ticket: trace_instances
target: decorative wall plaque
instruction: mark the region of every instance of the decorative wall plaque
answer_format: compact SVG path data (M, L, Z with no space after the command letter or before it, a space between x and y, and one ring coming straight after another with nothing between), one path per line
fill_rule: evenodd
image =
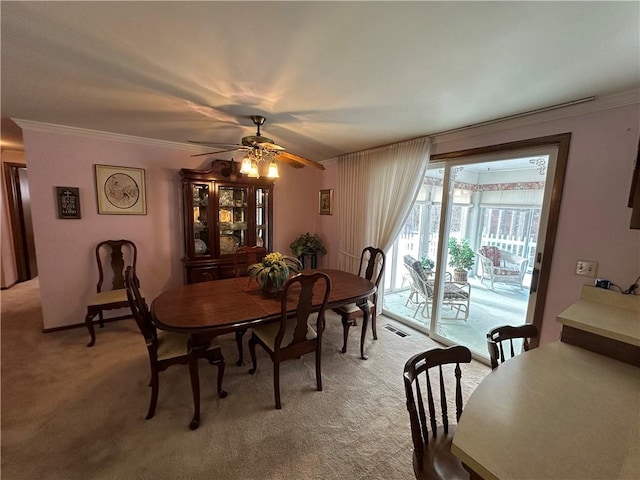
M58 219L80 219L81 217L79 192L79 188L75 187L56 187L56 191L58 212Z

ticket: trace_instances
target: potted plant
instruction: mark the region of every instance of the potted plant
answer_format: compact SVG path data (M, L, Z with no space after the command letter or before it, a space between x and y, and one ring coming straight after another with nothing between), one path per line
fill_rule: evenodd
M431 274L433 270L435 265L434 261L429 258L425 255L420 256L420 262L424 270L429 274Z
M281 290L284 284L292 273L298 273L301 269L301 264L296 258L284 255L278 252L273 252L265 256L261 262L249 265L247 272L251 281L255 279L265 292L272 293Z
M319 253L326 254L326 250L321 239L319 238L317 234L312 234L308 233L301 234L291 243L290 247L297 257L304 255L311 255Z
M463 239L460 243L456 238L450 238L448 243L449 257L449 266L454 267L454 281L459 282L466 282L468 271L473 267L475 256L473 251L469 245L467 239Z

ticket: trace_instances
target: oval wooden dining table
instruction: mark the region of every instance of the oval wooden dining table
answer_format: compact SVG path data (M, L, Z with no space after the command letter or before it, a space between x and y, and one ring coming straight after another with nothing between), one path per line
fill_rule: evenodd
M254 282L249 282L248 277L240 277L186 285L165 291L153 300L151 307L152 318L159 329L190 334L188 344L189 366L194 403L194 415L190 425L190 429L197 429L200 419L200 398L198 360L207 349L213 337L227 333L242 331L257 325L278 320L281 314L281 293L267 294ZM317 269L329 275L331 282L331 291L326 308L335 308L346 304L355 303L363 310L362 330L360 350L361 358L366 359L364 352L364 343L370 313L367 298L376 291L376 286L366 279L347 272L331 269ZM314 296L314 305L320 306L322 299L322 292L318 291Z

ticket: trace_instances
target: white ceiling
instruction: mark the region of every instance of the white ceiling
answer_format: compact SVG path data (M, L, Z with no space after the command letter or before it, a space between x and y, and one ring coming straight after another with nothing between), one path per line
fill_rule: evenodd
M268 118L261 132L292 152L319 161L341 154L512 115L590 96L598 96L640 88L640 2L35 2L1 2L1 116L184 143L193 139L237 144L242 136L256 134L248 115L261 114Z

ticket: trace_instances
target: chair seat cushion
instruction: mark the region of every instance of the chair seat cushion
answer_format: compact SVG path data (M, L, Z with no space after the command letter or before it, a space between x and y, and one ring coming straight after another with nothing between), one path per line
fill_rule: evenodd
M126 291L126 289L118 289L114 290L109 290L97 293L91 297L86 306L94 306L111 304L115 303L128 302ZM145 298L142 290L140 290L141 297Z
M519 277L521 272L518 270L509 269L505 268L494 268L494 275L507 276L512 276Z
M492 246L483 246L480 250L481 254L492 261L493 266L497 267L501 265L501 251L498 247Z
M344 305L337 308L334 310L340 311L346 313L356 313L362 310L354 303L350 304ZM368 303L370 309L374 307L374 304L369 299L367 303Z
M463 299L467 299L468 295L467 291L453 284L446 283L443 296L445 300Z
M261 340L271 351L275 351L275 338L278 332L280 326L280 322L274 322L258 326L252 329L253 334ZM287 320L284 334L281 346L286 347L292 342L296 325L295 317ZM317 338L317 332L309 325L307 325L307 331L306 340L313 340Z
M158 360L183 356L188 354L187 343L191 335L187 334L158 330L158 343L157 354ZM214 336L208 349L209 350L220 348L220 344L217 338Z

